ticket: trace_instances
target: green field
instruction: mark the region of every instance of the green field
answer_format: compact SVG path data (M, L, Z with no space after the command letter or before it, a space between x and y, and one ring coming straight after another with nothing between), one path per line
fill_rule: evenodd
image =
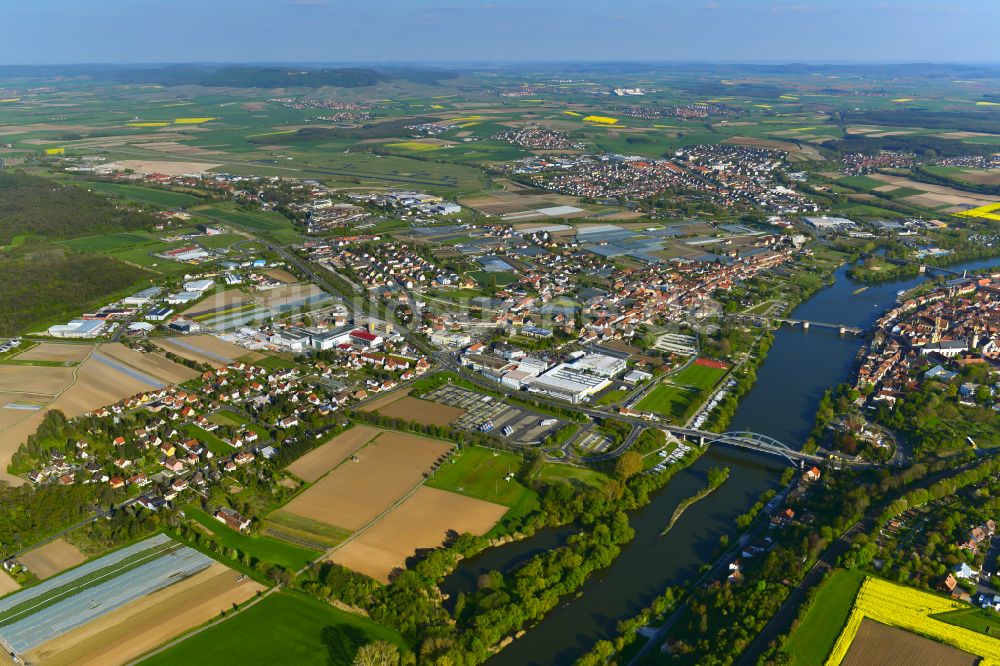
M555 462L544 462L534 478L545 483L566 482L577 485L584 485L600 489L608 481L608 477L601 472L590 468Z
M712 389L727 373L727 369L716 368L700 365L693 363L673 377L675 383L682 386L688 386L701 389Z
M683 419L701 394L699 391L661 383L644 397L636 406L639 411L651 412L678 419Z
M647 394L636 406L638 410L656 413L681 421L689 417L697 407L707 398L710 391L725 375L728 370L698 365L693 363L672 377L673 384L662 383Z
M512 472L517 474L524 462L520 456L476 446L466 448L453 455L450 461L441 466L427 483L429 486L508 506L507 517L524 515L538 506L538 499L534 492L515 479L506 482L503 478Z
M229 528L196 506L188 505L185 509L185 515L212 531L216 541L223 546L235 548L261 560L280 565L289 569L298 570L319 557L320 552L296 546L286 542L266 537L245 535Z
M971 607L948 612L932 615L933 618L949 624L969 629L976 632L995 637L1000 636L1000 616L995 611Z
M340 543L350 535L350 531L304 517L278 510L268 515L264 522L263 532L276 539L305 547L321 550L332 547Z
M606 405L615 403L623 399L629 395L630 391L619 389L608 391L601 395L595 404L598 405Z
M859 589L867 574L861 571L849 569L836 571L819 586L815 599L804 617L788 638L783 650L792 656L792 663L798 666L823 666L850 613Z
M863 175L849 176L837 179L836 182L851 188L869 190L886 185L888 183Z
M170 208L184 208L204 203L203 199L193 195L134 185L93 181L72 183L79 186L95 192L107 194L129 200Z
M387 640L405 648L405 643L399 634L366 618L339 610L328 604L296 591L284 591L270 595L246 610L142 662L150 666L199 663L219 666L253 664L314 664L318 666L351 666L358 647L376 640Z
M503 287L518 281L518 276L514 273L507 271L491 272L483 270L469 272L468 276L481 286L485 287L489 285L491 280L492 275L495 280L496 287Z

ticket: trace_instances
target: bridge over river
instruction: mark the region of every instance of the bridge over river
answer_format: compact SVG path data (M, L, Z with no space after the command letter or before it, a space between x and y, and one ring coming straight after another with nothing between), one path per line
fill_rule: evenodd
M695 442L702 446L713 443L733 446L753 451L782 457L797 466L804 467L808 464L815 465L829 461L831 453L821 448L812 454L794 449L786 444L766 435L748 431L738 431L719 433L669 425L658 425L664 430L679 438ZM854 468L873 467L873 463L858 459L845 457L836 459L845 466Z

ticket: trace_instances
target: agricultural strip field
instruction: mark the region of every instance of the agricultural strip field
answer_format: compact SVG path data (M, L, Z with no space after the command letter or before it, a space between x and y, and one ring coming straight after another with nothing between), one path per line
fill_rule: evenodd
M277 564L291 570L298 570L319 557L320 552L262 536L241 534L220 522L197 507L188 505L185 509L185 515L201 525L212 533L216 542L227 548L235 548L260 560Z
M853 569L837 570L827 578L818 589L816 597L803 618L790 635L782 651L791 655L794 666L822 666L830 652L849 615L858 591L866 576L863 572Z
M255 353L211 335L204 334L191 336L168 338L156 338L151 341L160 348L188 359L218 367L224 366L238 359L244 359L248 357L252 359L263 358L262 354ZM246 361L252 363L253 359Z
M869 577L862 585L855 600L853 610L826 663L832 666L843 662L853 643L864 620L869 619L893 627L916 633L970 654L982 657L986 663L1000 663L1000 640L940 621L931 616L949 611L969 607L959 602L930 593Z
M18 557L22 564L41 579L46 579L56 574L83 563L86 558L78 549L64 539L60 538L50 542L40 547L23 554Z
M288 472L309 483L315 482L325 474L345 460L356 451L385 431L367 426L356 426L333 438L295 461L286 468Z
M67 637L87 629L87 625L131 603L210 567L215 562L205 555L160 534L92 561L3 599L0 603L0 636L18 654L34 653L32 661L51 655L53 643L71 646L77 642Z
M893 666L897 664L906 664L910 666L973 666L979 661L975 656L912 633L865 618L862 622L848 652L841 663L845 666Z
M329 604L295 591L283 591L268 596L245 611L141 662L145 666L174 666L178 664L212 664L216 666L243 666L253 663L348 666L353 664L354 654L361 645L377 640L387 640L404 648L404 642L397 633L361 616L338 610Z
M73 344L42 342L16 356L17 360L53 361L64 362L82 362L92 350L92 346L85 344Z
M4 571L0 571L0 597L4 596L20 589L19 584L8 574Z
M125 664L177 635L198 626L252 597L264 588L258 583L216 562L204 569L165 588L157 590L33 650L25 655L28 662L59 666Z
M125 199L170 208L183 208L204 203L203 199L193 195L133 185L96 181L73 183L95 192L106 194Z
M379 408L377 412L382 415L393 418L398 418L426 425L444 426L450 424L465 414L465 410L460 408L406 396Z
M359 410L365 412L375 412L381 408L405 397L411 392L412 388L404 388L384 394L375 399L364 404Z
M365 574L384 583L388 582L393 571L406 566L406 560L420 549L440 546L450 533L471 533L479 535L486 533L502 518L508 507L423 486L374 525L334 552L331 560L342 565Z
M357 530L383 512L420 482L431 470L432 466L453 448L447 443L411 434L396 432L385 432L357 455L358 462L352 462L336 468L282 508L285 512L349 530Z
M337 545L351 535L350 531L279 510L269 515L264 522L263 533L269 537L313 551L324 551Z

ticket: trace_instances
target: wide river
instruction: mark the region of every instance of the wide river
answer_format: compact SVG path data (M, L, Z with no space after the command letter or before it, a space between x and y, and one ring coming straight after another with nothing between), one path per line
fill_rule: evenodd
M629 516L636 535L610 567L598 573L585 584L580 595L566 601L491 660L490 665L570 664L599 640L614 638L617 621L633 616L669 585L684 585L696 576L700 567L717 556L720 537L725 534L734 540L739 534L734 522L766 489L778 489L782 459L712 446L707 453L654 494L649 504ZM801 446L811 429L818 403L825 389L847 380L863 339L823 328L785 328L775 331L775 341L757 373L757 383L744 398L731 423L732 429L747 429L772 436L795 447ZM837 270L835 284L818 292L795 310L792 317L866 328L895 302L898 290L912 288L924 278L875 285L855 295L860 285L846 278L846 266ZM505 571L539 551L560 545L570 530L543 530L532 538L490 550L463 562L441 587L448 593L474 589L478 575L495 569ZM678 503L704 486L708 468L723 465L733 471L723 486L685 512L667 536L658 536ZM999 263L995 259L954 266L953 270L985 268Z

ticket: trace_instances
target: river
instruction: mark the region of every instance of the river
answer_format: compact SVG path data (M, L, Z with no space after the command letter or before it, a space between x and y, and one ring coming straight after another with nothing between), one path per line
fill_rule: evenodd
M702 565L715 559L721 535L737 536L736 517L747 510L766 489L777 489L784 464L780 459L713 446L701 458L652 495L649 505L630 514L635 536L609 568L594 575L582 588L582 594L566 601L492 659L491 666L522 666L528 664L570 664L598 640L614 638L618 621L633 616L669 585L684 585L695 577ZM766 434L798 448L810 432L818 403L825 389L849 379L851 366L864 339L828 329L783 328L775 332L775 340L764 363L757 370L757 383L744 398L732 421L732 429L746 429ZM855 294L860 285L847 279L845 266L836 271L834 285L822 289L795 310L791 317L867 328L895 302L897 291L918 285L924 278L875 285ZM561 545L571 530L544 530L532 538L493 549L460 563L458 570L444 581L441 589L451 594L474 589L478 575L494 569L506 571L541 550ZM678 503L704 487L709 466L730 466L731 477L714 493L689 508L665 537L659 535ZM987 268L999 263L996 259L965 263L952 270Z

